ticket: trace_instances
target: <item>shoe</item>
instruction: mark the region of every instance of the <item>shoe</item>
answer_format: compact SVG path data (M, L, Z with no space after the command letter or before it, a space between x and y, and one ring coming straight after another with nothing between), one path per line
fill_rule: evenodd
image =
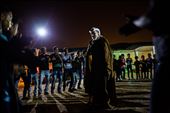
M22 100L28 100L30 98L26 97L23 97Z
M62 94L62 91L60 90L57 92L60 94Z
M51 91L52 96L54 93L54 91Z
M28 97L30 100L31 97L29 93Z
M71 92L75 91L72 89L67 90L70 92Z
M38 98L42 98L42 94L38 94Z
M38 96L34 94L33 99L36 99L37 97Z
M38 93L38 96L42 96L42 94L40 93Z
M82 89L79 85L78 89Z
M43 93L46 95L49 95L49 93L47 92Z
M71 90L75 91L78 89L74 88Z
M65 87L63 87L63 91L65 91Z

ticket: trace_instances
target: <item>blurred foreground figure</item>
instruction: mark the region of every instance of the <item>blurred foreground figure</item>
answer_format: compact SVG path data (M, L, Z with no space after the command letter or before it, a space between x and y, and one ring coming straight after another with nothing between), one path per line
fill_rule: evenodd
M166 104L170 102L170 92L166 91L169 89L169 85L170 75L169 77L170 71L170 67L168 66L170 63L170 45L169 47L170 41L170 31L169 27L170 23L170 18L169 13L166 12L169 11L170 7L170 3L164 0L152 0L150 3L150 8L148 12L144 15L140 17L133 20L129 19L128 23L120 29L120 33L127 36L136 32L142 29L142 28L146 28L152 31L153 33L153 41L155 48L156 52L156 56L159 63L154 76L152 87L151 98L150 109L150 113L170 113L170 105L168 104Z
M12 26L12 20L13 16L11 11L6 9L5 9L1 11L0 16L0 53L1 51L0 60L0 73L1 77L0 82L0 113L21 113L21 108L20 106L18 97L14 83L14 72L13 68L14 64L26 64L33 65L37 63L32 63L36 61L36 60L31 52L30 53L28 49L20 48L19 50L20 45L16 44L13 38L13 35L11 35Z
M89 46L87 52L87 67L85 79L85 85L86 91L89 95L89 104L91 104L93 108L102 109L111 109L114 108L110 105L111 101L114 101L116 97L115 88L115 79L113 73L113 64L112 51L109 44L108 40L102 36L99 29L94 27L89 30L92 39L89 44Z
M0 24L1 26L0 31L1 29L0 38L0 50L2 54L1 53L0 62L0 73L1 77L0 82L0 104L1 102L0 111L2 113L12 113L12 111L18 113L19 111L16 95L15 89L13 83L12 76L9 75L13 74L8 71L12 68L10 64L8 63L9 61L9 55L7 59L7 54L5 54L10 52L5 50L7 50L9 46L8 45L10 39L9 39L8 35L9 35L8 33L12 23L12 12L10 11L2 11L1 13Z

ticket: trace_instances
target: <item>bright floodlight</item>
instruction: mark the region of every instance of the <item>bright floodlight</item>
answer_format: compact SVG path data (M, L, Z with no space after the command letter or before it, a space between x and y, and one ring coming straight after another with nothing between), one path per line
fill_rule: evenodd
M47 34L47 32L45 28L38 28L37 30L37 34L42 37L45 37Z

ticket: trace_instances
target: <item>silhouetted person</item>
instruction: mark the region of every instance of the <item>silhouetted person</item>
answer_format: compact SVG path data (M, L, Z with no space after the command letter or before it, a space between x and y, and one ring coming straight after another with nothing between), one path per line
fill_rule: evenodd
M19 113L21 112L19 104L19 100L14 83L13 64L25 64L34 65L33 62L37 60L35 59L34 59L33 55L29 49L27 48L22 47L13 42L13 36L11 36L11 31L13 14L12 13L10 10L2 10L0 16L0 52L2 53L0 56L0 73L1 77L0 82L0 113Z
M114 100L116 95L115 92L115 79L113 75L113 61L111 49L109 43L107 39L102 36L99 29L94 27L89 30L92 40L88 49L87 54L88 59L91 59L91 61L87 61L87 69L88 75L91 80L89 80L89 87L90 91L89 93L91 97L91 102L94 108L101 109L112 108L112 107L109 102L112 100Z
M147 79L147 74L146 76L147 70L147 64L145 58L144 54L143 56L142 54L140 62L141 74L141 78L143 79Z
M155 75L158 65L158 61L155 54L153 56L153 75Z
M135 56L135 60L134 64L135 66L136 78L137 80L141 79L140 72L140 61L138 60L138 56Z
M45 83L46 85L45 84L44 94L47 95L49 94L49 90L50 78L50 70L49 69L50 57L47 51L47 48L46 47L42 47L41 49L41 53L38 58L40 59L40 63L39 67L40 71L39 86L39 89L38 94L41 98L42 94L43 90L42 91L42 87L44 76L46 79Z
M9 44L10 38L10 34L9 29L10 29L12 25L11 26L13 16L11 11L7 10L5 10L1 12L0 23L1 26L0 31L1 31L0 36L0 50L1 54L0 61L0 72L1 76L0 83L0 112L3 113L13 113L11 112L19 113L19 108L17 94L15 88L14 82L11 71L10 70L12 71L12 68L9 62L9 57L7 53L11 52L5 50L9 50L10 46Z
M126 74L126 71L125 70L126 64L124 56L124 54L121 54L121 60L120 64L121 70L121 77L122 79L126 79L126 76L125 78Z
M152 76L153 72L152 74L153 64L153 60L150 53L148 53L148 58L146 58L147 68L147 77L148 79L152 79L153 77Z
M51 89L51 94L54 94L56 81L58 80L58 85L57 89L58 93L62 93L62 89L61 91L62 87L62 79L63 73L62 72L63 68L63 64L62 57L59 53L59 49L55 46L53 48L53 54L50 55L50 57L52 64L53 69L52 72L52 76L53 80L52 78Z
M63 63L64 67L63 82L63 91L65 91L67 84L67 80L69 76L70 78L71 79L69 83L70 83L68 91L71 92L75 91L74 90L73 85L74 87L74 79L75 81L73 74L73 72L72 67L73 69L72 63L72 59L73 61L71 54L69 52L68 48L64 48L64 53L62 55Z
M134 79L133 75L132 62L133 62L132 57L131 59L129 52L127 55L126 62L128 75L128 79L130 80L130 71L131 73L131 79Z
M170 67L168 66L170 63L170 45L169 47L170 41L170 34L169 36L170 31L169 27L170 23L170 17L168 12L170 8L170 4L168 1L162 0L152 0L150 4L150 8L148 12L144 15L134 20L129 21L125 26L120 29L120 33L128 36L129 35L134 33L138 31L143 28L147 28L151 30L153 33L153 42L155 46L156 54L157 58L159 63L153 80L151 98L151 105L150 112L153 113L170 113L170 107L168 103L169 103L170 99L170 92L166 90L170 89L169 88L169 83L170 77L169 75L170 71Z

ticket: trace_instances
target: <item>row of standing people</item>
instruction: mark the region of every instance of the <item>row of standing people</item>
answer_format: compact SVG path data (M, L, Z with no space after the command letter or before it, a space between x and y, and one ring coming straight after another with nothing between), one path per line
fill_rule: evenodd
M133 63L133 61L129 53L128 52L127 57L125 60L124 54L121 54L117 60L115 57L115 55L113 55L114 59L114 70L116 73L116 80L121 80L126 79L126 71L127 69L127 74L128 80L134 79L136 78L137 80L144 79L152 80L153 76L154 73L158 64L157 60L155 59L155 55L153 55L153 59L150 53L148 53L148 58L147 56L146 60L144 55L142 55L140 61L138 56L135 56L135 60ZM134 72L136 73L136 77L134 77ZM133 68L134 65L134 70Z
M32 79L34 83L34 91L33 91L35 98L37 95L41 96L43 91L42 88L43 81L45 81L45 86L44 93L45 95L49 94L49 85L51 82L51 94L54 94L55 92L56 81L58 81L57 91L58 93L62 93L62 91L65 91L67 86L69 86L68 91L71 92L72 92L77 89L81 89L82 80L83 78L83 74L85 66L85 59L84 55L82 55L80 51L77 51L76 55L75 53L70 54L68 51L68 48L65 48L63 53L59 52L59 49L55 46L53 49L53 53L49 55L45 47L41 48L40 51L37 49L33 49L34 54L38 57L39 61L39 67L30 68L26 69L28 71L23 71L24 67L23 69L21 68L19 69L23 72L21 72L16 75L21 75L21 76L23 79L24 83L23 98L26 98L27 93L28 93L28 97L30 97L31 87L30 88L31 82ZM15 83L16 81L16 88L18 87L18 83L20 76L16 76ZM49 64L52 64L52 68L51 70ZM23 65L19 66L22 67Z

